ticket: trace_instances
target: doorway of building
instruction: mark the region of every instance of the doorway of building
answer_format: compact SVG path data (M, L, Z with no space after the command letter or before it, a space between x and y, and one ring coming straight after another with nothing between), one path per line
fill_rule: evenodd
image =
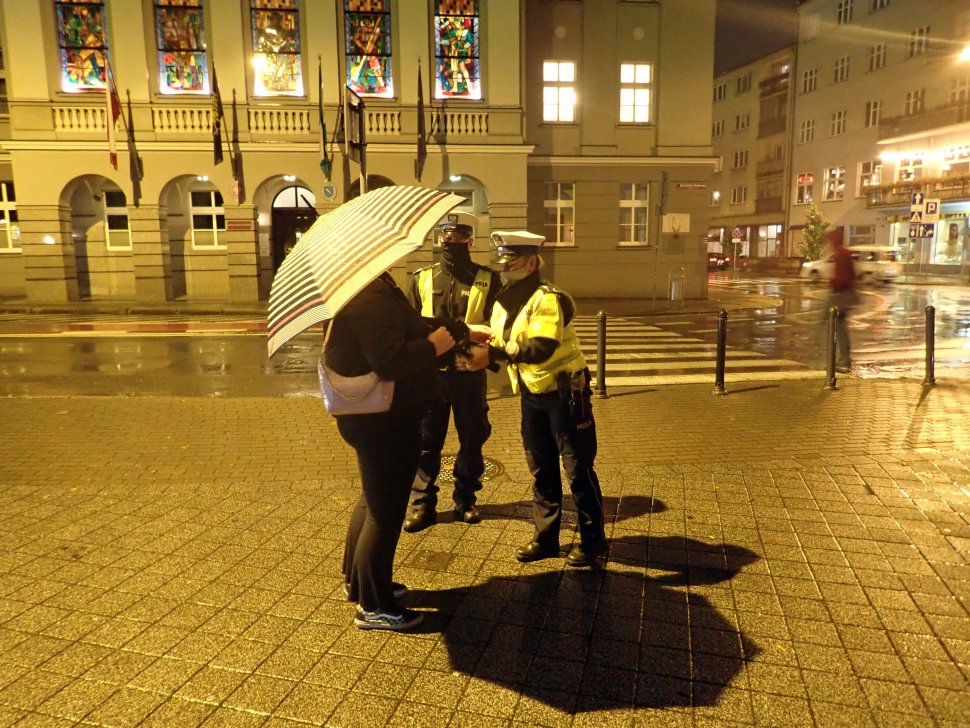
M293 185L284 189L273 199L271 219L271 242L273 270L277 270L288 252L318 217L315 196L307 187Z

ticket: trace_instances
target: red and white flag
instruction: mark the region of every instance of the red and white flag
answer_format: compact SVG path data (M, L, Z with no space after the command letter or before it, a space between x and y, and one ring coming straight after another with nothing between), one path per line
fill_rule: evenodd
M105 55L105 92L107 137L109 152L109 162L116 171L118 167L118 161L116 144L115 125L121 113L120 101L108 61Z

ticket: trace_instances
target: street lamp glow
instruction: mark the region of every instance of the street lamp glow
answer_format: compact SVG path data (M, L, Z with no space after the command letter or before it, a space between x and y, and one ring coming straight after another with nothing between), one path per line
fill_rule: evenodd
M963 48L958 57L959 62L970 62L970 45L968 45Z
M54 237L48 234L44 236L42 240L44 244L49 245L54 245L56 241Z
M294 175L284 175L283 179L286 181L291 182L296 180L296 176Z

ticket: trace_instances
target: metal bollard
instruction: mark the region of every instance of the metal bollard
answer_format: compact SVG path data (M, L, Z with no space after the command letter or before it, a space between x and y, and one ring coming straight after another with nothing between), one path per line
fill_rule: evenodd
M826 382L824 388L826 390L837 390L836 376L835 369L837 341L836 332L836 320L840 310L833 305L829 310L827 337L826 362Z
M926 307L925 312L925 377L922 383L925 386L935 386L936 382L935 377L935 307L931 305Z
M608 398L606 386L606 331L607 315L605 311L599 311L597 315L597 373L595 393L594 396L599 399Z
M716 356L715 383L713 393L716 395L725 395L726 393L724 382L725 378L726 340L727 333L726 328L728 315L725 309L721 309L717 315L717 341Z

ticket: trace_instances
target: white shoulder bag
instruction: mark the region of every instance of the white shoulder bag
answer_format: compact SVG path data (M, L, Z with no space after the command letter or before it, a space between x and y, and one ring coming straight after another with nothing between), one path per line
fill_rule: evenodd
M338 374L324 364L325 352L333 324L332 320L328 325L321 356L318 362L318 371L322 398L327 412L334 416L341 415L383 413L390 410L394 391L394 381L381 379L376 372L370 372L364 375L349 377Z

